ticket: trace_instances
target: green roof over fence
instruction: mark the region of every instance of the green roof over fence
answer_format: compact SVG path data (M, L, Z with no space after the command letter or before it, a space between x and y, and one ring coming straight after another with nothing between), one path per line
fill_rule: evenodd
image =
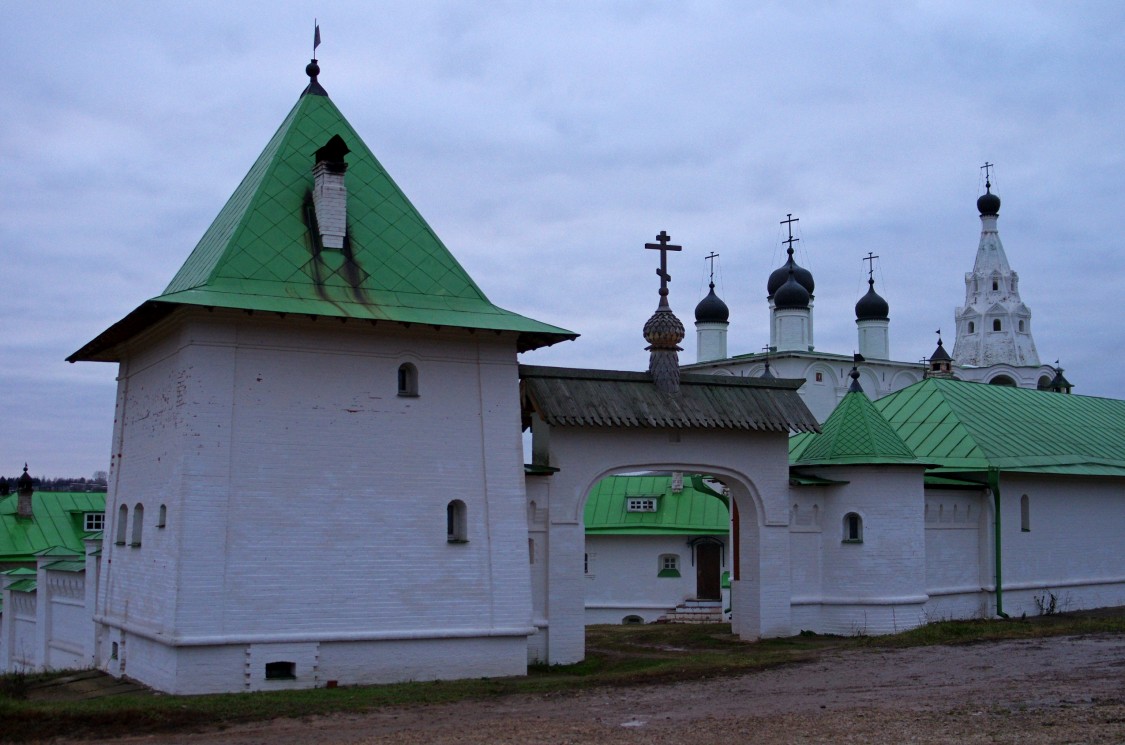
M873 403L920 460L939 466L938 472L979 471L995 468L1000 470L1087 476L1125 476L1125 401L934 378L919 382Z
M670 474L609 476L595 485L586 504L584 518L587 535L663 535L686 534L704 535L727 534L729 527L729 512L723 496L706 485L700 475L684 475L683 490L677 493L672 491L672 479ZM657 509L653 512L631 512L627 510L628 498L654 497L657 501Z
M85 555L84 539L101 533L83 531L85 513L104 513L106 497L105 492L60 492L38 491L32 495L33 519L17 517L18 495L14 493L0 498L0 563L34 563L38 555Z
M303 94L163 293L142 306L67 359L114 360L113 347L169 313L177 305L186 305L516 332L521 352L578 336L572 332L518 315L493 305L432 230L327 95ZM311 218L314 154L336 135L346 143L347 236L343 250L322 249Z

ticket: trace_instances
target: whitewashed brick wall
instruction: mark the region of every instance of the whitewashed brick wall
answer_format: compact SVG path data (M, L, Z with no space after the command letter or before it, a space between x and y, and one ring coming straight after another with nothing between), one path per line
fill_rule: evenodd
M107 626L126 631L129 675L169 690L204 690L215 684L231 691L228 674L214 670L187 661L208 658L190 645L236 647L240 677L248 645L317 642L321 645L407 638L418 648L444 636L518 639L518 662L497 660L506 673L525 663L531 611L514 336L505 334L406 330L391 326L198 311L122 364L118 416L122 423L120 453L107 511L110 521L98 610ZM142 546L114 545L117 506L145 505ZM446 504L455 498L467 505L469 543L453 544L446 541ZM418 367L419 397L397 396L397 370L406 361ZM168 681L165 657L147 646L176 648L175 679ZM371 673L408 680L418 672L408 667ZM444 677L478 674L449 660ZM321 656L320 673L345 685L350 679L325 667ZM167 526L155 527L160 504L167 505Z

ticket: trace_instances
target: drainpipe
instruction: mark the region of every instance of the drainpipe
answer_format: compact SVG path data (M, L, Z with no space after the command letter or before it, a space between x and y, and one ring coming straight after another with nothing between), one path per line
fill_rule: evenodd
M996 615L1006 619L1010 617L1003 610L1002 569L1001 532L1001 507L999 481L999 470L994 467L989 467L987 476L989 489L992 493L994 502L994 550Z

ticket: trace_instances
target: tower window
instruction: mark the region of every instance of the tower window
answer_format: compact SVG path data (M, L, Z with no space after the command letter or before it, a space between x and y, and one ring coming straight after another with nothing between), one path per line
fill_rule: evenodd
M997 280L993 280L992 283L992 290L997 292L999 288L999 284Z
M167 506L163 504L160 505L156 527L161 528L165 528L167 523Z
M138 503L134 508L133 513L133 520L131 542L131 547L140 547L141 543L143 526L143 517L144 509L142 504Z
M115 544L123 546L126 542L128 513L128 506L123 504L119 507L117 520Z
M404 397L414 397L418 396L418 372L416 367L410 363L403 363L398 369L398 395Z
M466 506L464 502L460 500L453 500L447 504L447 540L452 543L467 543L467 525Z
M844 529L843 542L848 543L861 543L863 540L862 520L861 516L854 512L849 513L845 516L843 525Z
M1025 331L1025 324L1024 320L1019 320L1018 323L1018 331L1022 333Z
M1001 320L999 319L993 319L993 331L1001 331L1002 327Z
M971 333L969 334L975 333L975 324L973 321L969 321L968 324L968 333Z

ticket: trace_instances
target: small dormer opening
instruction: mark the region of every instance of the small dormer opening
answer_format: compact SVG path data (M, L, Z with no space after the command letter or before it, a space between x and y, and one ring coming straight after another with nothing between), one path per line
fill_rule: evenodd
M291 661L274 661L265 664L265 679L270 680L290 680L296 678L296 663Z
M313 200L316 221L322 249L343 249L346 232L347 193L344 179L347 165L343 158L350 151L343 139L338 135L333 135L326 144L316 151L313 171L314 177Z

